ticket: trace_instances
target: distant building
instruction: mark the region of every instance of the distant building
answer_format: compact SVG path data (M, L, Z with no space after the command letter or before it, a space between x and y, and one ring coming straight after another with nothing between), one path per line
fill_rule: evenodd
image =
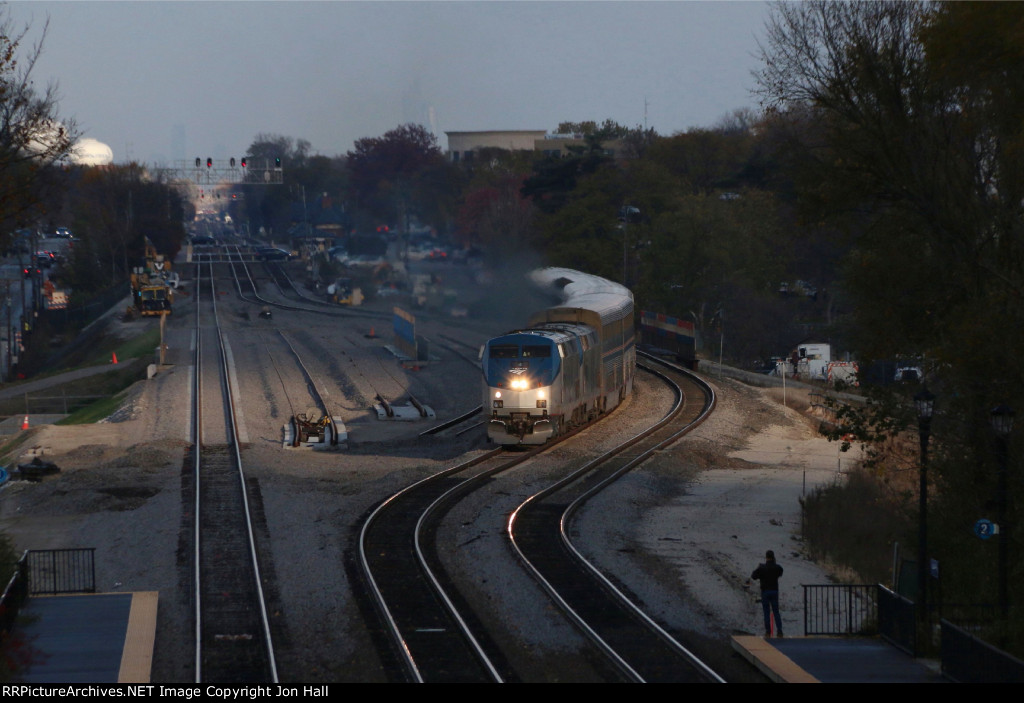
M497 148L513 151L534 151L537 140L543 140L546 134L545 130L497 130L487 131L444 132L448 139L448 157L451 162L456 163L463 161L472 160L474 153L485 148Z
M569 154L571 148L582 148L586 146L585 134L546 134L541 138L537 139L534 145L534 150L546 156L553 156L562 157ZM625 143L620 139L605 141L601 145L605 155L615 158L625 158Z
M497 148L513 151L531 151L545 156L562 157L568 155L573 147L586 147L586 141L583 134L549 134L543 130L510 130L496 131L446 132L448 139L448 159L454 163L471 161L476 153L485 148ZM622 140L611 140L602 144L602 149L606 155L615 158L625 158L627 154L626 145Z

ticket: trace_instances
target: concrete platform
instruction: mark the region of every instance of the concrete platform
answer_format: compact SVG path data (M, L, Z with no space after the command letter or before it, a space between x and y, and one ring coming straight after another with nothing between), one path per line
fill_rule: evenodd
M37 596L28 598L15 630L19 637L24 669L19 672L18 681L25 683L149 683L155 638L158 592L139 592L56 596Z
M755 636L734 636L732 640L734 649L776 683L941 683L946 681L938 670L937 663L915 659L880 638L838 637L776 638L769 639Z

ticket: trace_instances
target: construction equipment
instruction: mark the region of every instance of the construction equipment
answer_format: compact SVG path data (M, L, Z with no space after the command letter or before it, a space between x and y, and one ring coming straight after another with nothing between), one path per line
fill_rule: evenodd
M286 428L285 445L293 447L308 446L319 444L327 445L331 443L332 435L334 431L331 419L328 415L321 415L315 408L303 413L297 413Z
M353 306L360 305L363 300L362 290L354 286L351 278L343 277L337 279L334 283L328 286L326 291L331 300L336 304Z
M157 253L151 241L145 238L145 261L143 266L135 267L130 275L134 305L142 316L157 316L171 314L173 303L173 289L168 285L167 277L170 273L170 262L165 260L164 256Z

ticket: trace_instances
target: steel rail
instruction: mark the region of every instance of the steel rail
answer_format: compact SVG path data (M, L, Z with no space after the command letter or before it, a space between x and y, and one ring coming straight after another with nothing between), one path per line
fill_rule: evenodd
M211 301L218 351L222 398L225 403L226 432L233 461L233 473L238 477L238 489L246 531L247 558L252 570L253 581L251 585L257 600L262 646L270 682L275 683L279 681L265 595L263 589L252 519L238 439L237 412L234 395L231 390L231 371L223 332L220 327L212 262L209 262ZM196 682L202 682L205 673L203 669L203 614L202 585L203 532L202 527L203 513L201 475L203 444L201 407L202 403L202 385L200 379L202 375L202 336L199 322L202 279L201 265L197 265L195 374L197 379L194 401L194 421L193 436L196 441L194 446L195 516L196 639Z
M402 630L384 592L381 583L374 575L367 549L370 531L384 514L405 497L425 486L466 470L503 453L500 447L472 460L447 469L409 485L385 500L373 510L361 526L359 537L359 557L364 575L378 610L384 620L393 643L400 654L407 673L414 682L421 683L426 680L407 641L408 637ZM489 671L496 671L475 639L471 636L467 639ZM456 618L461 627L465 622L460 618ZM445 599L450 605L450 599Z
M624 605L632 610L635 616L639 617L669 645L699 668L712 681L720 683L726 682L699 658L672 636L629 598L597 567L583 555L573 542L569 534L568 525L575 513L589 500L631 470L648 459L657 451L670 445L702 423L713 411L716 404L716 396L712 387L697 376L673 364L647 356L651 360L669 367L691 378L704 391L705 401L699 417L678 432L638 455L603 480L590 488L571 502L560 519L560 534L564 545L574 558L610 591L617 595Z
M508 518L506 533L517 556L542 587L584 634L594 642L625 675L635 681L641 682L645 680L642 674L588 622L529 557L515 534L520 516L537 506L545 498L583 479L595 469L674 421L682 411L684 402L682 390L676 383L660 372L642 365L637 366L655 375L675 388L677 400L673 409L654 425L584 465L574 472L524 501ZM638 608L615 587L605 590L635 615L639 614L641 621L679 655L692 662L700 662L694 656ZM628 471L660 448L676 440L681 433L676 432L670 437L657 443L615 470L612 474L599 482L597 486L604 487ZM711 681L721 681L720 677L702 663L694 664ZM564 532L565 514L565 510L559 518L559 531ZM714 407L705 405L701 419ZM569 554L579 553L568 541ZM599 580L603 587L611 582L602 576ZM688 427L696 426L691 422Z

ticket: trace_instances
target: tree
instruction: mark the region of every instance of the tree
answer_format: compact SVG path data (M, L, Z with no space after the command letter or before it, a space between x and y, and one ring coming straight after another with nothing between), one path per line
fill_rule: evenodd
M78 240L72 252L68 280L77 294L87 294L127 279L132 266L141 265L144 258L146 237L151 241L158 252L172 259L180 249L185 233L182 225L183 205L179 194L166 184L149 180L141 166L133 163L121 166L82 169L81 176L75 184L72 202Z
M254 139L247 151L247 156L258 162L264 160L272 164L277 159L281 159L283 167L290 168L301 165L307 157L311 144L306 140L300 139L296 140L292 138L277 134L259 133Z
M778 246L779 231L772 214L775 209L771 193L752 191L738 199L728 200L702 195L680 195L655 214L647 231L649 246L638 254L642 270L636 292L643 304L662 312L693 321L699 335L706 340L718 329L724 311L729 356L745 362L768 357L794 344L792 324L784 320L775 292L781 266Z
M42 193L51 179L53 169L69 155L77 133L74 123L68 120L62 122L57 115L57 88L51 84L40 94L35 89L32 72L42 51L47 29L45 24L36 43L26 47L31 27L17 29L5 9L0 11L0 221L10 226L31 224L37 214Z
M406 218L413 215L438 214L436 197L449 194L448 183L441 183L441 193L437 190L439 174L446 181L449 175L444 158L434 136L423 126L409 123L398 127L379 137L358 139L354 144L354 149L347 153L352 192L360 206L372 215L389 223L401 222L404 227Z
M845 284L855 302L855 330L863 356L882 359L921 354L929 367L931 383L939 387L945 408L933 426L933 463L940 484L934 509L946 519L936 524L935 552L944 562L944 593L983 598L993 592L988 565L980 569L978 545L963 537L993 498L995 469L991 435L985 432L988 410L1001 402L1024 408L1024 366L1015 360L1024 338L1024 128L1020 118L1024 89L1024 55L1018 41L1024 26L1024 10L1019 4L808 2L774 5L762 54L759 88L769 109L796 124L790 144L805 184L807 212L850 232ZM1010 486L1019 507L1024 486L1017 479ZM1020 584L1022 560L1010 565L1014 584ZM1016 531L1011 552L1020 555L1020 533ZM1010 469L1019 477L1019 457ZM1008 519L1020 523L1020 508ZM1018 604L1024 590L1015 585Z

